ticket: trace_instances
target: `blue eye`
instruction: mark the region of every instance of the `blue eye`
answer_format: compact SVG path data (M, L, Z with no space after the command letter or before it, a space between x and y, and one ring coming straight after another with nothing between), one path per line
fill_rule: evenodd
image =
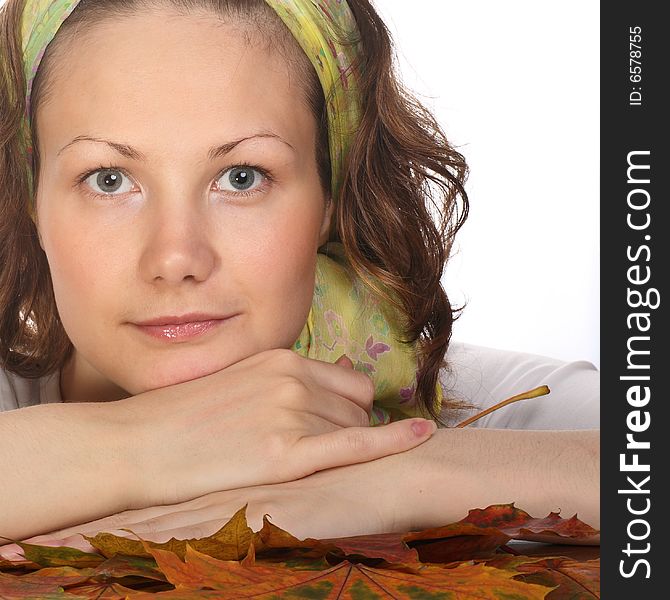
M97 193L101 195L118 195L129 192L133 189L132 183L128 177L120 171L115 169L102 169L91 173L84 181Z
M225 171L218 180L220 189L224 191L237 192L247 192L256 190L262 185L266 175L258 169L244 165L240 165L231 168Z
M117 168L100 166L96 171L91 171L77 179L81 183L85 183L94 196L102 197L119 196L134 191L134 185L132 179L123 171ZM244 195L256 192L273 179L265 170L245 165L238 165L224 171L216 181L220 190L228 193Z

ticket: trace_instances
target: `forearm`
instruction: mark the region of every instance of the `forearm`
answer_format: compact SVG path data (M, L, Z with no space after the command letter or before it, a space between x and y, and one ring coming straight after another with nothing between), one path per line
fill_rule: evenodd
M128 456L130 447L124 439L124 425L118 418L115 403L75 403L71 404L48 404L29 407L0 414L0 536L21 539L125 510L132 497ZM0 545L8 542L0 538Z
M560 511L562 516L568 518L577 512L578 518L597 529L600 522L599 497L599 430L565 431L548 431L473 429L458 429L439 429L427 442L401 455L403 462L402 472L404 500L400 499L397 511L399 528L405 530L426 528L460 520L472 508L484 508L490 504L511 503L535 516L545 516L551 511Z
M469 509L512 501L535 516L543 516L560 508L565 517L578 512L579 518L595 528L599 528L599 457L599 435L597 431L536 431L447 429L438 431L425 443L411 450L370 461L324 470L295 481L216 492L184 503L125 512L100 521L52 534L57 540L82 532L94 533L126 527L155 541L201 537L214 533L242 506L247 504L247 517L254 530L260 529L263 515L270 514L274 524L301 538L328 538L415 530L444 525L462 519ZM81 543L80 536L74 536L69 543Z

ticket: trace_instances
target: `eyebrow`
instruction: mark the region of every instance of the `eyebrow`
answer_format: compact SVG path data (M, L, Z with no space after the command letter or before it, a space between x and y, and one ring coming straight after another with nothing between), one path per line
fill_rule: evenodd
M59 157L62 152L76 143L83 141L87 141L106 144L123 156L130 159L146 162L147 158L144 154L131 146L131 145L85 135L79 135L59 150L57 154ZM276 139L289 147L295 152L295 148L289 143L278 135L270 132L263 132L248 136L217 146L211 147L208 152L208 159L212 161L227 154L242 142L256 138L269 138Z

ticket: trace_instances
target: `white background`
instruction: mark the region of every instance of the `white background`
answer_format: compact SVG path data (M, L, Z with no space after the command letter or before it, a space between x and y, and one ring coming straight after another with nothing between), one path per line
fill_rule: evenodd
M557 4L523 0L492 1L471 0L376 0L375 4L395 38L403 80L435 114L450 139L464 155L472 170L467 188L471 205L470 217L457 237L457 253L450 262L443 281L453 304L468 304L454 328L454 339L494 347L538 353L568 360L586 359L599 366L599 2L567 0Z
M454 339L489 346L548 355L567 360L588 359L599 367L599 3L592 0L565 0L559 4L522 0L413 0L376 0L376 5L396 39L400 70L407 85L434 111L450 139L466 157L472 171L467 188L471 204L470 218L457 238L456 253L447 267L444 283L453 304L468 304L454 327Z

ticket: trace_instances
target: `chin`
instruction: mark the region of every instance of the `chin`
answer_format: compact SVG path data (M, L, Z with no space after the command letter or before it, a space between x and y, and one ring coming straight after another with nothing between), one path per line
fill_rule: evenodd
M222 362L216 363L210 360L209 361L195 362L190 363L183 361L178 364L171 364L167 361L163 363L150 374L149 378L142 377L140 382L141 392L144 392L190 381L210 375L228 366L232 361L228 363Z

